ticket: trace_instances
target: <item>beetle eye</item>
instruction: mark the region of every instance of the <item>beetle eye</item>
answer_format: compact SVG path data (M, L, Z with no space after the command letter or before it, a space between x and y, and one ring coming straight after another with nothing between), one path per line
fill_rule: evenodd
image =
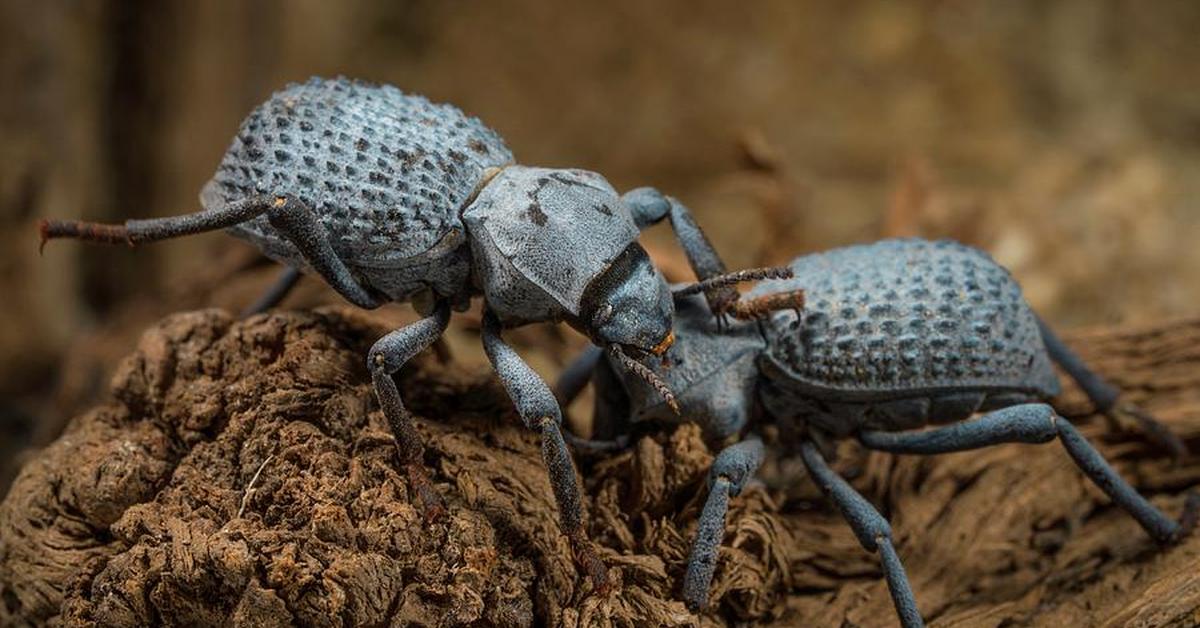
M608 322L612 318L614 311L612 304L606 303L597 309L593 317L593 325L600 326Z

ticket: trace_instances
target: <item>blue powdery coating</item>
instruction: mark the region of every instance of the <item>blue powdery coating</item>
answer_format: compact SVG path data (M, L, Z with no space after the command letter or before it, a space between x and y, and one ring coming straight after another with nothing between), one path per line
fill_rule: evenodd
M432 103L420 96L404 93L395 87L350 80L314 78L303 84L290 84L258 107L245 119L201 199L206 208L258 195L292 194L317 212L339 255L359 266L394 265L430 249L453 230L463 231L459 212L483 183L485 170L510 164L514 158L502 139L483 123L450 105ZM280 238L264 216L230 229L233 234L253 241L271 255L298 266L304 266L293 246Z
M1044 348L1035 318L1011 275L982 251L955 242L902 239L848 247L798 258L792 262L793 279L763 282L752 291L753 296L802 287L810 298L800 319L792 312L777 312L766 326L769 342L766 358L796 383L815 389L856 393L856 398L887 397L889 393L976 389L1015 390L1051 395L1058 391L1057 380Z

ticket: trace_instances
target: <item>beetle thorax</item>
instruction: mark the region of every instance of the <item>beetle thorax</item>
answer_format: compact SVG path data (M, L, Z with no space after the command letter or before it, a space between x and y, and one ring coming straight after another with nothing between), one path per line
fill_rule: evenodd
M612 186L599 174L583 171L510 166L495 173L464 211L463 218L471 237L473 254L477 266L476 287L484 294L489 306L506 324L566 318L579 315L585 289L639 235L636 227Z

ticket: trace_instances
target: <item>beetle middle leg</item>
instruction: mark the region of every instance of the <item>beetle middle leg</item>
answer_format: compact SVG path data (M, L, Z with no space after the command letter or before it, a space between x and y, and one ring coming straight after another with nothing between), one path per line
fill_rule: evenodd
M1092 402L1098 412L1102 413L1109 419L1110 425L1116 427L1120 425L1120 419L1127 417L1138 423L1151 439L1166 449L1176 458L1184 458L1188 453L1185 443L1167 427L1152 416L1132 404L1119 403L1120 391L1091 370L1057 335L1041 317L1037 317L1037 324L1048 353L1053 361L1063 368L1080 387Z
M393 376L402 366L441 337L448 325L450 318L450 305L441 301L430 316L386 335L374 344L368 354L367 364L380 405L394 436L400 462L424 509L425 519L432 519L444 512L444 502L434 488L422 461L423 445L415 427L412 415L403 403Z
M561 408L567 408L578 396L591 380L595 382L595 394L592 429L592 438L584 438L575 434L568 428L563 429L563 437L575 450L590 454L614 452L627 448L631 440L631 427L629 423L629 402L616 376L603 360L603 349L591 344L565 367L554 387L554 394Z
M1118 475L1095 448L1065 419L1057 415L1051 406L1044 404L1022 404L994 411L971 420L939 428L918 432L894 432L868 431L859 433L859 439L867 448L896 453L935 454L970 450L1003 443L1045 443L1057 438L1080 469L1119 506L1130 514L1156 541L1164 544L1177 542L1195 526L1200 503L1200 496L1190 493L1179 521L1172 520L1154 506Z
M550 388L501 337L501 326L494 314L485 308L482 336L485 351L526 427L540 433L543 459L547 469L558 508L561 528L571 542L577 561L589 576L597 590L606 590L608 586L607 568L596 554L583 526L583 517L580 493L573 461L561 431L562 416L559 404Z
M891 528L886 519L860 494L835 472L831 469L815 444L809 440L800 444L800 455L811 476L828 498L833 501L849 524L861 545L869 552L878 552L883 570L893 602L904 628L915 628L923 625L907 575L892 542Z

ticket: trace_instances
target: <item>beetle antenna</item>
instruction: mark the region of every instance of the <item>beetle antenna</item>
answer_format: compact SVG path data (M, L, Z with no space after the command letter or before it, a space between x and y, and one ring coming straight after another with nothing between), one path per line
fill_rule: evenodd
M717 275L672 291L673 297L683 297L724 287L747 281L754 281L768 279L786 279L794 277L790 266L777 266L741 270Z
M677 401L673 393L667 385L648 367L635 360L624 352L619 345L613 344L609 346L610 352L629 370L648 383L665 401L675 414L680 414L680 409Z

